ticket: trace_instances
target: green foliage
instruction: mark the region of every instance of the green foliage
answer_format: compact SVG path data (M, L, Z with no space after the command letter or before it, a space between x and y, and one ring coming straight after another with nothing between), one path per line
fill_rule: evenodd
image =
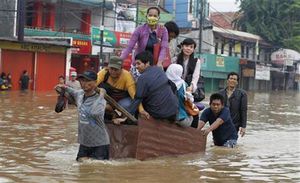
M237 28L241 30L259 35L274 45L278 47L283 47L293 49L300 51L299 47L300 43L299 37L300 35L300 0L240 0L240 8L239 13L240 15L234 22Z

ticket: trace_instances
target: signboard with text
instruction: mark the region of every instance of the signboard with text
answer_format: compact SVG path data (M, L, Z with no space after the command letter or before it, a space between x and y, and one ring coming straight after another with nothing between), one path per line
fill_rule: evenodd
M256 65L255 78L257 80L268 80L269 82L270 78L270 67L268 66L258 65L258 64Z
M128 45L131 35L130 33L120 32L112 31L108 30L104 30L103 35L103 46L110 47L115 47L124 46ZM100 46L101 44L101 33L100 28L93 27L91 36L92 38L92 45L96 45Z
M73 40L72 44L75 48L73 52L73 53L80 54L85 54L87 55L91 54L91 41L86 40L82 40L74 39Z

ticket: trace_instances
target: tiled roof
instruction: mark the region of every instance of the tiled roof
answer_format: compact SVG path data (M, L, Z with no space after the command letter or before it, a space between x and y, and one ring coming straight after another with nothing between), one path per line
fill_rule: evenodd
M235 12L212 12L210 15L210 19L214 26L219 27L221 27L227 29L234 29L232 25L233 20L235 19L237 15L236 14Z

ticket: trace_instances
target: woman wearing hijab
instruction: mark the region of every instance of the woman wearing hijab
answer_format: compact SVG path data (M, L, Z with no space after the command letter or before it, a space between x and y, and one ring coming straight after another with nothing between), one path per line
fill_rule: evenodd
M191 126L193 119L193 117L189 115L188 114L185 108L185 103L184 105L185 100L191 100L189 101L193 102L193 97L190 90L187 90L187 86L186 82L182 79L183 69L183 68L181 65L177 64L171 64L168 68L166 72L166 74L169 80L173 82L176 86L176 94L178 98L179 103L178 112L176 123L180 125L180 126L187 127Z

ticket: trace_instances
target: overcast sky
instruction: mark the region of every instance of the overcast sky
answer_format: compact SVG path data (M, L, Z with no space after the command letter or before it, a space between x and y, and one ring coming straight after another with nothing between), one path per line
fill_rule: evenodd
M210 10L212 12L217 12L215 11L224 12L234 11L234 12L239 10L239 5L234 3L237 0L208 0L208 3L209 1L211 7Z

